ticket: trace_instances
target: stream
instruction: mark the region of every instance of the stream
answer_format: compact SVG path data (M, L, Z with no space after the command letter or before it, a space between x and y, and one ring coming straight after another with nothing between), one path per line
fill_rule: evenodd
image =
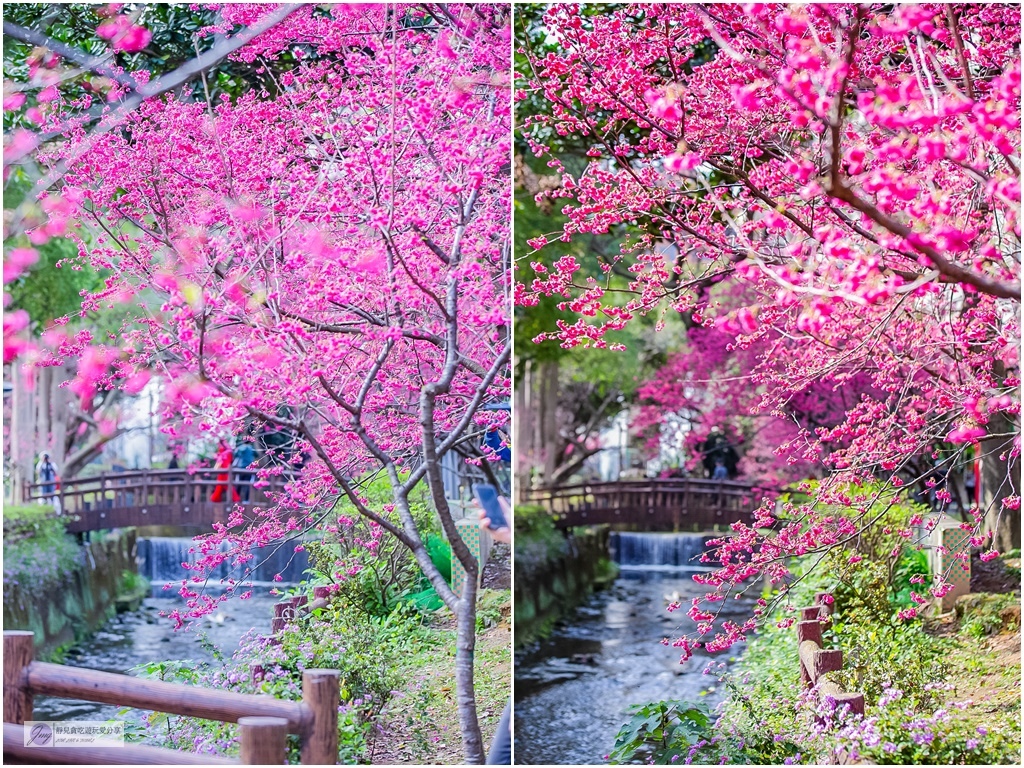
M698 650L684 665L679 663L680 650L660 643L665 638L672 640L695 627L686 614L690 599L706 590L693 582L691 576L702 569L693 565L707 537L690 534L619 533L612 536L613 555L620 567L620 575L609 588L595 594L561 622L547 639L517 653L515 664L515 763L520 764L604 764L618 731L628 718L626 710L630 705L670 699L700 700L712 706L721 701L723 691L715 689L717 678L702 674L711 656ZM738 617L751 609L750 600L731 600L724 608ZM681 602L684 608L671 614L665 608L673 599ZM734 659L721 653L715 660L728 662Z
M261 564L253 574L253 597L243 601L236 597L225 601L213 614L176 631L172 619L159 615L185 605L175 590L186 573L180 564L193 561L196 555L187 551L195 545L191 538L140 538L138 548L140 573L150 580L152 596L144 600L140 610L116 615L88 639L69 649L61 663L68 666L124 674L141 665L159 661L190 660L198 663L215 661L211 644L228 658L238 648L242 636L251 630L269 635L274 604L281 598L268 594L271 587L285 587L300 580L309 562L305 553L295 554L288 548L257 550L256 562ZM39 720L95 720L120 719L117 706L38 695L34 701L34 719ZM215 592L219 579L234 575L225 565L212 575L211 584ZM276 574L282 574L281 582L273 581Z
M128 673L133 667L157 661L184 660L211 662L215 658L200 639L205 638L228 656L238 648L241 637L252 628L263 634L269 634L274 605L280 598L268 596L255 596L247 600L230 599L209 619L203 619L194 626L175 631L172 620L158 615L178 604L178 599L148 598L138 611L120 614L112 619L90 638L69 650L61 663L70 666L117 673ZM34 701L34 720L95 720L120 719L117 706L38 695Z

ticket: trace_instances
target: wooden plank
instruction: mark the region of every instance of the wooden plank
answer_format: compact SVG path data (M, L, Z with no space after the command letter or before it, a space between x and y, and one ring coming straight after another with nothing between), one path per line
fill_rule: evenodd
M240 739L239 763L246 765L280 765L286 762L287 744L287 722L284 718L268 717L243 717L238 720Z
M236 764L232 761L215 757L145 745L126 744L122 747L51 747L25 746L24 726L4 722L3 751L5 764L106 765L152 765L185 764L203 765Z
M240 717L253 716L282 717L288 721L289 732L305 735L312 724L312 713L304 703L279 700L271 696L242 694L165 682L34 661L28 666L25 676L28 690L34 694L55 696L159 711L167 713L236 723Z
M5 630L3 634L3 713L5 722L20 724L32 719L33 705L32 691L24 685L25 670L34 662L34 633L30 631Z
M340 674L339 670L310 669L303 671L303 703L313 715L313 722L311 731L303 741L301 752L301 762L305 765L332 765L337 764L338 744L337 712L340 696Z

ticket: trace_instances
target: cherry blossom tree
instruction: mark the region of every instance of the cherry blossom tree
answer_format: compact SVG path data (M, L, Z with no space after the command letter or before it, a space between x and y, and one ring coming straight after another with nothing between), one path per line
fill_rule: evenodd
M103 290L85 297L83 308L116 303L136 310L117 338L68 337L53 329L45 355L80 357L74 392L83 399L112 386L137 392L153 374L164 380L166 429L240 434L253 421L292 431L298 438L296 461L303 464L272 509L249 521L239 508L200 545L206 556L180 587L189 605L179 622L211 610L220 598L204 593L204 574L227 558L244 567L254 547L292 540L313 527L331 533L347 523L331 512L336 499L345 498L380 532L404 543L457 620L456 689L467 762L482 762L484 753L472 686L478 565L460 535L442 483L441 457L507 418L502 411L481 407L509 397L510 17L503 6L423 4L313 7L225 5L207 35L259 29L229 53L232 60L251 64L274 85L210 99L201 79L172 96L113 86L99 121L82 119L93 100L58 96L40 127L48 139L32 156L46 170L40 201L48 216L27 231L30 241L43 228L80 241L79 260L110 273ZM454 593L431 560L409 505L409 493L425 481L442 527L468 577L461 596ZM387 477L393 501L378 509L360 490L370 476ZM114 40L143 45L128 20L113 30ZM286 54L300 61L286 71L274 70L274 60ZM224 595L245 593L241 579Z
M739 452L739 474L742 479L777 488L810 477L820 477L824 469L822 461L835 447L807 437L818 428L835 428L864 393L880 394L871 388L868 375L861 373L849 379L839 388L816 380L769 410L760 407L766 390L758 372L758 362L771 350L776 354L787 342L771 333L739 349L734 343L735 336L720 328L691 324L687 331L685 345L637 391L641 404L633 425L649 434L651 446L656 449L663 439L666 412L680 417L674 426L685 425L681 440L689 470L700 472L706 440L715 428L723 430L733 448ZM730 296L717 291L716 297L723 305L746 306L750 296ZM729 281L723 284L728 288L744 288L743 284Z
M829 473L809 505L793 505L784 525L765 507L756 524L777 527L767 536L738 523L716 556L720 568L707 579L710 602L762 575L777 585L787 578L786 557L825 551L849 541L878 518L866 514L872 500L850 489L869 479L883 479L887 492L905 484L904 470L925 455L944 473L976 443L983 467L984 496L967 523L973 545L1019 546L1020 9L1003 5L627 5L608 12L592 6L557 5L543 15L542 46L525 48L524 98L544 99L551 109L527 118L523 129L538 156L566 136L589 142L592 161L582 173L571 174L554 155L548 162L562 177L549 199L561 198L568 220L563 229L530 242L540 253L549 241L626 227L632 234L613 263L601 268L632 274L627 301L607 291L607 279L584 275L571 255L516 286L516 303L528 306L554 295L577 319L559 323L546 334L568 346L606 345L605 334L651 314L685 313L699 326L729 335L732 355L755 355L748 370L761 388L760 411L783 413L794 399L811 392L860 390L833 426L802 427L782 447L789 460L824 461ZM714 615L694 605L700 637L680 639L685 658L695 642L721 650L744 637L758 621L726 625L709 640ZM736 305L708 287L722 283L747 300ZM829 503L851 510L853 517L827 514ZM950 589L940 578L932 593Z

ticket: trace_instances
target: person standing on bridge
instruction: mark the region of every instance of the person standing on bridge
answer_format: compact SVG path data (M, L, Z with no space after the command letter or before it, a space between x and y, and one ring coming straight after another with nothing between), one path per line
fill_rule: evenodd
M244 470L237 473L238 492L241 502L245 504L249 503L251 486L253 478L253 474L247 471L256 459L255 451L250 443L246 440L244 436L240 436L237 442L232 465L235 469Z
M43 452L42 456L37 465L36 472L39 482L43 484L42 493L49 499L47 499L55 508L59 515L61 511L59 498L56 495L57 484L59 481L57 465L51 461L49 452Z
M226 501L227 492L228 474L227 470L232 466L233 456L232 450L224 440L220 440L216 459L215 468L225 470L225 473L217 475L217 484L212 495L211 494L210 500L215 503ZM231 487L232 501L239 502L239 496L237 488Z

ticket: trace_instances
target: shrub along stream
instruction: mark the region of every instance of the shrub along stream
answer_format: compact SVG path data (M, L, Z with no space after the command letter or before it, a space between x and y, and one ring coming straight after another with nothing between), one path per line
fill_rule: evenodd
M782 612L751 641L741 660L726 674L722 662L709 664L708 674L717 675L731 695L714 713L698 702L660 702L636 708L630 721L623 726L610 757L612 763L757 764L827 764L866 761L882 764L1020 764L1020 740L1019 575L1015 593L1004 595L969 595L961 598L955 618L908 615L915 596L930 580L927 558L892 535L880 534L870 541L862 540L856 549L833 550L822 565L801 579L801 574L818 556L808 556L794 568L795 581ZM825 675L845 689L865 693L866 716L833 711L802 689L796 638L787 610L812 604L814 595L827 590L834 598L835 614L823 633L825 647L843 650L843 670ZM921 509L904 503L893 510L893 517L908 517ZM765 591L766 599L779 592Z

